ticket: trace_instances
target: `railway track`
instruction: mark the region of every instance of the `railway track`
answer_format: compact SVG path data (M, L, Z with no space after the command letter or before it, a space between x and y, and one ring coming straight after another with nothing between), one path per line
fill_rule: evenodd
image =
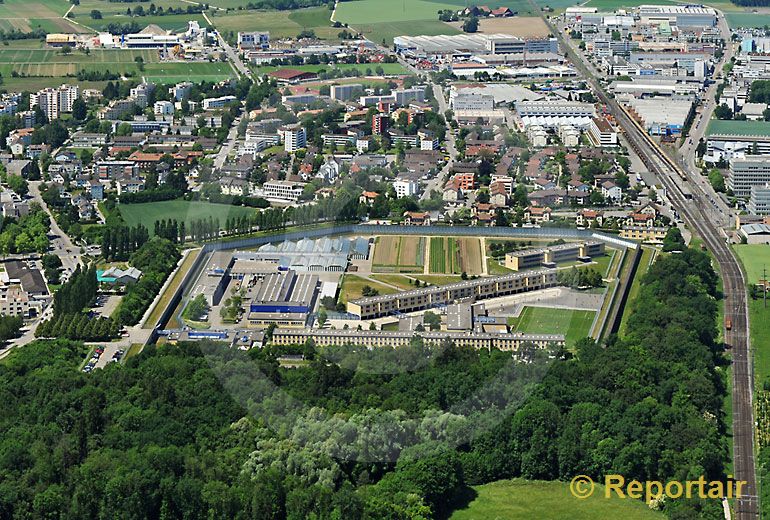
M648 134L635 118L631 117L624 108L607 95L596 77L565 39L562 32L543 16L546 23L557 37L570 59L591 85L602 103L606 105L625 134L628 141L651 172L655 173L666 190L666 195L690 228L703 239L719 266L723 283L725 321L731 320L731 328L724 330L725 343L732 352L732 423L734 480L745 481L744 494L734 502L735 516L738 520L753 520L760 517L760 508L757 487L754 448L753 375L750 352L748 312L745 276L723 233L709 217L712 195L708 193L671 159Z

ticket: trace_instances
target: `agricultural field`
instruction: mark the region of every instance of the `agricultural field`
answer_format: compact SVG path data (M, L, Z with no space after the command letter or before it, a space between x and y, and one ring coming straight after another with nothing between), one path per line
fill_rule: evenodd
M725 13L728 24L731 28L762 28L770 25L770 14L763 13L737 12Z
M622 518L626 520L664 520L665 514L651 510L642 501L617 498L605 499L603 486L597 484L596 489L591 497L581 500L576 499L570 492L568 483L556 481L529 481L522 479L500 481L473 487L467 505L459 508L450 516L450 520L498 519L515 520L536 518L542 520L553 520L567 518L574 520L591 520L601 518Z
M595 311L525 306L518 318L509 318L509 324L517 332L533 334L565 334L567 348L572 348L578 340L588 336L596 313Z
M587 7L596 7L600 12L605 11L612 11L623 8L630 8L651 3L644 0L591 0L584 5ZM657 4L675 4L676 2L669 0L661 0L654 3ZM568 5L576 5L574 2Z
M461 273L460 264L459 249L456 238L451 237L430 237L429 269L430 273L443 274L457 274Z
M15 0L5 0L0 6L0 30L9 31L14 29L24 32L30 32L37 29L42 29L48 32L64 32L77 33L88 32L88 30L78 26L63 18L70 6L68 2L60 0L33 0L29 1Z
M148 25L153 24L167 30L177 31L186 29L188 20L196 20L203 26L209 26L201 14L181 14L134 16L127 14L127 9L134 11L139 4L123 2L111 2L103 0L80 0L79 5L75 6L71 13L74 21L96 31L102 31L110 24L129 24L134 22L143 28ZM180 0L153 0L152 4L167 11L169 8L186 10L191 4ZM102 14L102 19L92 19L90 15L92 10L97 10ZM140 5L146 13L150 3Z
M0 71L6 82L36 77L49 79L55 86L62 82L61 78L74 75L80 70L93 71L105 71L142 77L157 83L173 83L184 80L201 81L219 81L233 76L234 72L229 64L224 62L159 62L157 50L110 50L94 49L87 54L81 51L74 51L66 55L57 50L50 49L13 47L9 48L0 47ZM145 64L141 72L134 58L141 57ZM12 78L13 71L19 74L20 78ZM44 86L50 86L47 82Z
M548 36L550 32L547 26L543 20L539 18L529 17L516 17L506 18L481 18L478 32L484 34L507 34L523 38L540 38ZM453 22L449 24L460 30L463 22Z
M330 20L331 11L324 7L318 7L291 11L233 11L229 12L213 11L208 13L209 18L219 31L224 32L253 31L257 30L270 32L271 39L294 38L304 30L312 30L320 39L335 40L342 29L332 27Z
M194 220L211 218L218 219L222 227L227 218L246 214L251 215L255 210L238 206L193 201L173 200L169 201L118 205L121 215L128 226L134 226L140 223L147 227L151 235L153 234L155 221L165 219L175 219L180 222L185 221L188 226Z
M432 237L430 241L429 269L431 273L440 274L460 274L464 272L469 275L480 275L484 272L483 268L484 256L482 252L480 239L476 238Z
M382 236L376 238L372 266L372 270L381 272L422 273L424 263L425 237L407 236Z

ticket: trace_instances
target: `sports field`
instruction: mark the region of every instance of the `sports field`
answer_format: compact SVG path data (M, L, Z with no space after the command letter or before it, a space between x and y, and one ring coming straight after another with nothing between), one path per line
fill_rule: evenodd
M222 227L228 217L239 216L246 214L252 215L256 210L237 206L194 201L173 200L168 201L134 204L122 204L118 206L121 214L127 225L132 226L140 223L147 227L150 233L153 234L155 221L165 219L175 219L180 222L185 221L188 226L194 220L211 218L219 221Z
M567 347L572 348L578 340L588 336L595 316L595 311L525 306L519 318L509 318L509 324L518 332L533 334L565 334Z
M640 500L615 498L605 499L603 486L597 485L594 493L588 499L577 499L569 492L569 483L554 481L529 481L522 479L506 480L473 487L474 498L464 507L457 510L450 516L450 520L466 520L489 519L522 520L536 519L543 520L554 520L568 518L572 520L616 519L621 518L625 520L662 520L667 517L662 513L651 510Z
M208 13L209 18L219 31L269 31L272 39L284 38L289 37L294 38L304 30L312 30L320 39L337 39L337 36L343 29L331 27L330 18L331 12L325 6L316 8L300 9L292 11L257 11L253 10L224 12L220 11L212 11Z
M422 273L424 263L425 237L405 236L383 236L377 238L375 242L374 255L372 262L372 270L380 272Z

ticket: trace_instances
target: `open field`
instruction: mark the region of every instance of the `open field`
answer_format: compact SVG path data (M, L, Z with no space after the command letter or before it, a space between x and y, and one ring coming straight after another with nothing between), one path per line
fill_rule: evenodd
M435 20L411 20L398 22L398 21L379 23L356 24L352 26L367 38L377 43L384 43L389 47L392 43L394 38L398 36L409 35L413 36L418 35L434 36L437 35L451 35L461 33L456 28L446 23L440 21L436 18Z
M393 274L372 274L371 277L372 278L387 284L396 286L405 291L412 290L417 287L413 284L411 279L403 275Z
M425 237L407 236L382 236L376 238L372 267L374 271L390 272L419 273L423 272Z
M378 291L380 295L391 294L398 292L397 289L381 283L363 278L354 274L346 273L343 276L339 292L339 303L347 303L347 301L353 300L363 297L363 287L368 286Z
M738 28L742 27L747 28L762 28L770 25L770 14L762 13L737 12L733 13L726 13L726 18L731 29L732 28Z
M74 20L96 31L103 31L111 24L127 24L136 23L141 29L151 24L157 25L163 29L175 31L186 30L188 20L198 21L201 26L209 26L201 14L179 14L135 16L127 13L129 7L133 12L138 5L124 2L111 2L103 0L80 0L80 4L73 9L72 13ZM166 11L171 8L185 10L192 5L181 0L160 0L151 2L158 8L162 8ZM102 19L92 19L90 15L92 10L98 10L102 15ZM146 14L149 8L149 4L143 4L142 7Z
M592 497L580 500L575 498L570 492L568 483L556 481L529 481L522 479L506 480L473 487L475 498L466 506L455 511L451 516L450 520L468 520L489 519L522 520L527 519L554 520L568 518L572 520L587 520L617 518L628 520L661 520L665 518L664 514L649 509L641 500L615 498L605 499L603 486L597 485Z
M122 216L128 226L134 226L140 223L147 227L152 236L154 229L154 222L163 219L175 219L180 222L184 221L188 224L194 220L212 217L223 226L227 217L240 216L246 214L251 215L256 210L237 206L233 206L225 204L217 204L204 202L177 200L134 204L122 204L118 206Z
M93 49L88 55L77 50L65 56L58 51L51 49L14 47L10 48L0 47L0 72L6 80L13 81L39 77L51 79L54 84L59 85L63 80L54 78L63 78L77 74L81 70L92 71L106 71L138 77L145 76L147 80L159 83L174 83L182 80L203 81L219 81L233 76L234 72L228 63L218 62L159 62L157 50L111 50ZM144 71L140 71L135 60L138 56L145 62ZM15 78L11 77L14 71L25 77Z
M89 32L85 29L81 28L65 19L63 17L70 5L69 3L61 0L33 0L29 1L15 0L5 0L0 6L0 30L8 31L15 29L24 32L30 32L37 29L42 29L48 32L68 32L72 33Z
M462 271L460 256L459 243L460 239L452 237L431 237L430 242L429 269L430 273L437 274L460 274Z
M294 38L304 30L312 30L320 39L337 39L337 36L342 29L332 27L329 20L331 13L325 6L291 11L233 11L225 13L214 11L208 13L209 18L219 31L252 31L257 30L270 32L271 39L285 38L289 37Z
M550 32L544 21L542 19L531 16L523 17L516 16L508 18L480 18L479 33L494 34L507 34L523 38L538 38L547 36ZM460 30L463 22L453 22L449 24Z
M567 348L572 348L578 340L588 336L595 316L595 311L579 310L526 306L518 318L509 318L509 324L518 332L533 334L565 334Z
M461 272L465 272L469 275L479 275L483 274L483 255L481 249L481 240L477 238L458 238L459 250Z
M770 272L770 245L759 244L753 245L741 244L743 245L734 245L733 248L744 266L747 277L747 283L757 283L762 277L763 268L767 268L769 274Z

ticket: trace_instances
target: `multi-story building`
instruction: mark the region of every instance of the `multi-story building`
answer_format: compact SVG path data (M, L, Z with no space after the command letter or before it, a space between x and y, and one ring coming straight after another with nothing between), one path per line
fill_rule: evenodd
M300 124L296 124L285 127L283 131L285 151L291 153L304 148L307 146L307 137L306 130Z
M72 107L74 102L79 96L79 86L62 85L58 88L47 88L30 95L30 107L39 106L48 119L51 120L59 118L60 113L65 113L72 112Z
M363 84L343 84L341 85L335 85L331 86L330 91L330 97L335 100L340 101L344 101L349 100L353 98L357 92L361 92L363 89Z
M157 101L154 103L153 110L155 115L173 115L174 111L174 104L169 101Z
M618 138L617 133L605 117L592 117L589 129L590 134L594 143L602 147L611 147L618 146Z
M128 177L137 177L139 174L139 164L133 161L119 160L107 160L94 163L94 173L101 179L113 179L125 176Z
M396 193L399 198L415 195L419 192L419 184L415 181L408 179L400 179L393 182L393 187Z
M770 155L750 155L743 158L734 158L729 161L729 173L727 181L728 188L732 190L737 197L750 197L752 186L763 186L770 181Z
M296 182L281 180L276 180L274 181L269 181L264 183L263 188L264 194L266 198L286 200L293 202L297 202L304 191L305 183Z
M480 278L442 286L437 286L380 296L361 298L347 302L347 311L363 319L373 319L398 313L415 312L473 298L479 300L498 297L552 287L557 284L557 271L553 269L544 269L495 277Z
M600 241L591 241L583 243L569 243L538 249L529 249L507 253L505 259L505 267L512 270L517 271L524 269L537 268L544 266L553 266L559 263L575 261L579 259L588 259L597 256L603 255L605 251L605 244Z
M404 106L409 104L411 102L419 102L421 103L425 101L425 86L416 86L409 89L404 89L394 90L392 93L395 97L396 104Z
M770 215L770 183L767 183L761 186L752 186L749 201L747 208L748 212L753 215Z
M271 342L276 345L301 345L311 338L318 346L340 346L352 344L372 348L395 348L408 346L415 336L419 336L426 345L438 346L449 340L457 347L467 347L486 350L497 349L505 351L516 351L525 345L533 345L538 348L545 348L549 346L563 346L566 338L562 335L507 333L498 333L437 331L423 332L401 331L376 331L345 329L324 329L276 328L273 333Z
M269 32L237 32L237 45L241 50L254 49L260 49L265 50L269 48Z
M107 107L104 107L99 110L98 115L99 119L104 120L116 120L120 119L125 115L133 111L136 104L134 100L129 98L130 99L116 100L112 100Z
M210 110L215 109L222 108L229 103L237 101L236 97L231 95L214 98L207 98L203 99L202 104L203 110Z
M182 101L188 98L191 92L193 85L191 82L181 82L169 88L169 92L176 101Z
M450 105L453 110L490 110L494 109L495 100L493 95L483 95L453 91L450 95Z
M387 114L375 114L372 118L372 134L376 135L380 135L384 133L387 129L389 125L390 120L390 116Z

